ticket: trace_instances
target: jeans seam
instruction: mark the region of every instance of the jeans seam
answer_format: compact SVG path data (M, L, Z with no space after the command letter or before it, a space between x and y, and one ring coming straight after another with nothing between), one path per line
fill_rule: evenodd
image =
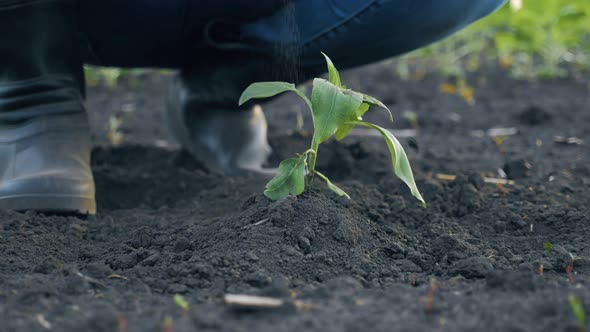
M339 22L330 27L325 29L321 32L314 35L306 42L302 43L301 48L307 48L317 43L323 39L327 39L331 35L335 34L337 31L342 29L347 26L353 21L368 12L370 12L381 5L378 0L373 0L372 2L361 8L351 15L346 19Z

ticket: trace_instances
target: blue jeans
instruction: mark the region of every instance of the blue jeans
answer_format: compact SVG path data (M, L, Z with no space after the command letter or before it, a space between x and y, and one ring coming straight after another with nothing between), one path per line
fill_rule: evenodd
M339 68L355 67L411 51L445 37L496 10L506 0L214 0L101 0L97 1L81 1L79 18L85 40L83 50L87 63L109 66L182 68L196 62L206 62L224 52L247 52L275 58L290 53L297 55L294 62L304 71L311 72L322 71L324 61L320 51L327 53Z

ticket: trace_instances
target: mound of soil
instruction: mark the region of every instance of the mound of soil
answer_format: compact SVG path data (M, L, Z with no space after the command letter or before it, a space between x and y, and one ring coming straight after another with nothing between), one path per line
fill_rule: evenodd
M376 331L538 331L578 331L578 324L567 300L570 293L582 299L590 310L590 208L590 152L585 142L590 142L590 100L585 85L572 81L516 82L494 72L476 79L476 104L471 106L459 97L437 94L440 77L427 77L419 82L399 81L386 63L346 73L344 79L352 87L379 97L391 105L395 115L407 110L417 113L420 127L412 138L402 138L428 206L423 210L390 170L388 153L381 139L361 133L341 142L329 142L322 149L317 166L350 194L353 200L341 199L317 183L300 196L272 202L261 194L267 179L255 176L227 177L209 170L177 150L162 126L162 97L170 77L153 74L134 87L120 86L115 92L101 87L89 90L89 107L98 146L92 155L100 213L86 218L0 211L0 314L3 331ZM271 124L272 164L305 150L310 138L306 129L294 130L293 122L301 113L307 125L311 122L296 98L284 97L265 107ZM226 294L266 296L284 301L279 308L255 308L225 304ZM109 147L104 123L112 116L122 117L123 147ZM386 124L386 117L376 112L368 117L393 129L408 129L411 123ZM510 128L509 134L489 138L489 128ZM180 293L191 306L186 312L172 298ZM482 176L496 179L505 176L515 180L504 184L489 183ZM583 144L566 144L553 137L578 137Z

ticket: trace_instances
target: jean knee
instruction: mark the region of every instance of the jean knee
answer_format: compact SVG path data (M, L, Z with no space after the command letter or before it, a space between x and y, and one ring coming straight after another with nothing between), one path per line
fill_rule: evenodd
M470 24L492 13L504 4L506 0L410 0L401 1L396 0L391 1L383 0L380 10L382 17L381 22L388 26L379 28L388 32L389 36L383 39L390 40L401 45L398 53L406 52L446 37L464 28Z
M506 3L506 0L488 0L478 1L462 0L466 2L466 6L470 9L471 17L474 21L484 17L494 12L504 4Z
M472 0L452 0L448 1L443 1L444 5L437 5L440 7L438 13L447 23L449 29L453 31L458 30L494 12L506 2L506 0L480 0L476 1Z

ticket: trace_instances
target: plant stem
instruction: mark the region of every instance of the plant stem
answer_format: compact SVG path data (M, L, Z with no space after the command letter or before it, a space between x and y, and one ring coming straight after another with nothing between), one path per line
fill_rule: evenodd
M315 171L316 162L319 145L314 138L312 141L311 147L310 149L314 151L314 152L310 154L308 166L310 174L313 180L313 178Z

